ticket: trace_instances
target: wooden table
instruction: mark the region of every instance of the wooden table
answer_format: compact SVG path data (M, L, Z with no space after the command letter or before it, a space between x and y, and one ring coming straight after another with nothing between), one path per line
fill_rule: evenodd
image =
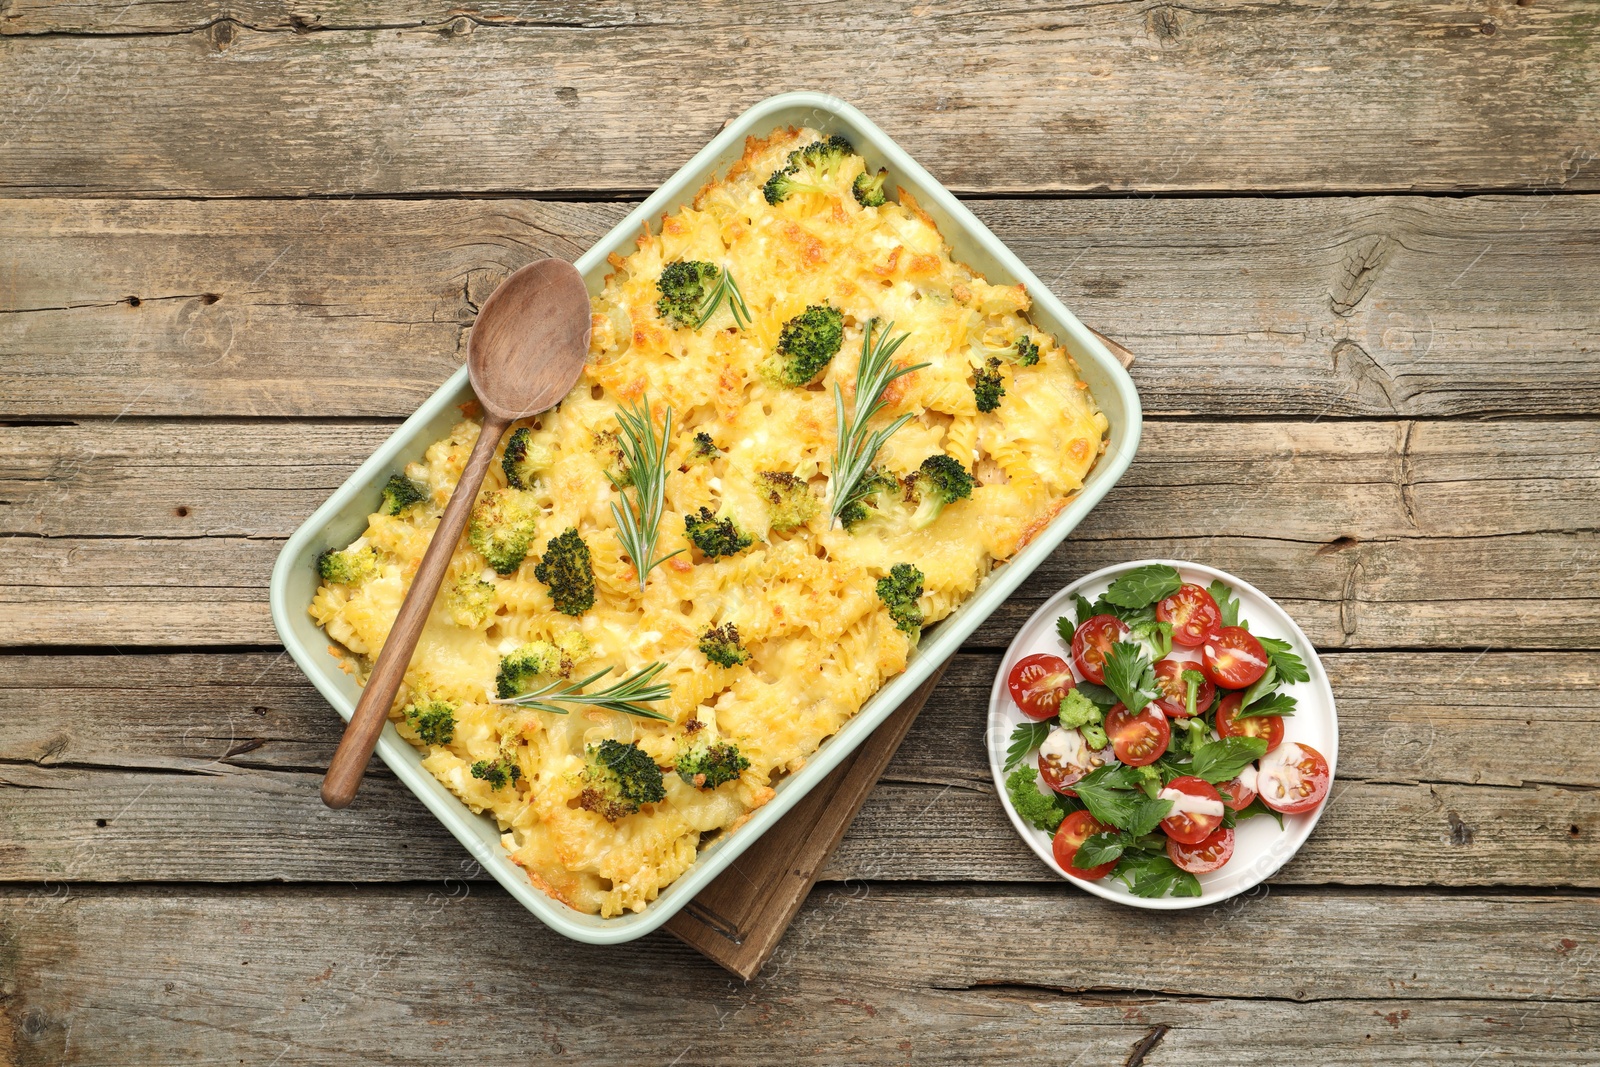
M0 517L0 828L0 1064L640 1063L1511 1064L1600 1062L1600 345L1600 21L1590 0L1196 3L847 4L501 3L461 10L436 0L8 0L0 15ZM266 604L267 571L285 536L458 364L476 307L506 272L540 254L575 256L748 103L790 88L824 88L858 104L965 199L1086 321L1130 346L1148 415L1142 452L1121 485L957 659L771 964L746 985L664 935L606 950L563 941L506 897L393 779L376 774L353 810L325 811L315 789L339 723L277 647ZM982 704L1002 647L1040 598L1086 570L1145 555L1213 562L1251 579L1293 612L1321 649L1341 707L1340 783L1316 837L1263 891L1204 911L1156 916L1106 904L1055 879L1008 829L981 756Z

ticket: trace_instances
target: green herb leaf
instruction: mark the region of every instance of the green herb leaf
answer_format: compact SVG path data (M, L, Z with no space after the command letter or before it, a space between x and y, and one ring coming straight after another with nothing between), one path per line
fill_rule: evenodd
M1290 717L1294 715L1297 705L1297 698L1281 692L1275 692L1267 695L1251 705L1244 707L1234 715L1234 721L1271 715L1282 717Z
M1103 831L1087 837L1074 854L1072 865L1080 869L1087 869L1121 858L1126 846L1126 838L1121 834L1107 831Z
M1103 685L1090 682L1085 680L1077 682L1074 689L1088 699L1104 712L1119 702L1116 694Z
M1112 874L1126 884L1133 895L1146 898L1162 897L1169 895L1184 897L1200 896L1200 884L1195 876L1178 868L1166 855L1141 853L1123 858Z
M1083 804L1098 821L1125 831L1135 837L1150 833L1171 812L1171 801L1153 799L1138 791L1145 778L1139 769L1117 765L1092 772L1073 786Z
M1014 730L1010 738L1003 770L1007 772L1024 761L1028 753L1041 745L1050 732L1051 725L1048 721L1020 723Z
M1182 582L1176 569L1166 564L1151 564L1128 571L1111 583L1103 597L1109 602L1123 608L1141 608L1152 604L1177 591L1181 586Z
M1090 601L1079 593L1075 598L1075 605L1076 625L1081 625L1088 619L1092 617L1097 613Z
M1105 657L1104 666L1105 685L1114 693L1130 714L1137 715L1160 694L1155 681L1152 661L1137 644L1129 642L1117 642Z
M1310 675L1302 659L1294 651L1290 642L1268 637L1258 638L1278 676L1286 684L1310 681Z
M1240 605L1238 600L1232 596L1231 588L1219 580L1214 580L1208 587L1208 591L1219 606L1223 626L1240 626Z
M1226 782L1234 778L1247 766L1265 754L1267 743L1265 739L1250 737L1234 736L1206 743L1194 755L1190 773L1213 785Z
M1060 616L1056 622L1056 628L1061 641L1070 648L1076 627L1072 620L1066 616Z
M1257 681L1243 691L1239 705L1242 710L1276 688L1277 678L1275 667L1269 663L1267 669Z
M1255 815L1264 814L1272 816L1276 821L1281 831L1283 827L1283 815L1267 806L1257 797L1248 805L1236 814L1236 821L1242 821Z

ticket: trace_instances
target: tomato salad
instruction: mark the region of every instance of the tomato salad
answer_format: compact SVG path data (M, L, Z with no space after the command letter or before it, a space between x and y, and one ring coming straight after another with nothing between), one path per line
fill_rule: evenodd
M1327 795L1331 775L1325 757L1309 745L1285 740L1284 720L1294 715L1296 700L1284 687L1309 680L1309 672L1289 642L1253 634L1230 587L1218 580L1205 587L1183 582L1175 567L1154 563L1123 573L1094 603L1078 595L1073 616L1056 620L1067 657L1036 653L1016 662L1007 677L1009 694L1026 719L1012 734L1004 767L1007 793L1022 820L1053 835L1053 857L1069 875L1091 881L1115 876L1137 897L1199 896L1198 875L1222 869L1232 858L1236 823L1259 814L1281 817L1313 811Z

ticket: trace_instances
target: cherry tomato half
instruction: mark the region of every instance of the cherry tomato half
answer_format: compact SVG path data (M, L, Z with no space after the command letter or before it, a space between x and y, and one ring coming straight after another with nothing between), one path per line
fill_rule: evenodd
M1242 702L1243 693L1232 693L1222 699L1217 711L1215 723L1219 738L1238 736L1263 738L1267 743L1267 753L1273 752L1283 742L1284 730L1282 717L1275 715L1258 716L1241 720L1234 719Z
M1127 640L1130 631L1127 625L1113 615L1106 614L1094 616L1084 621L1075 631L1072 642L1072 656L1079 672L1087 680L1100 685L1104 682L1104 658L1114 644Z
M1034 654L1026 657L1016 663L1008 675L1007 684L1011 697L1026 717L1035 720L1047 720L1057 715L1060 703L1074 686L1073 677L1066 661L1057 656L1046 654Z
M1224 803L1235 812L1241 811L1251 803L1257 796L1254 786L1257 777L1256 768L1252 764L1239 776L1220 786L1219 792L1225 794ZM1246 784L1247 779L1250 784Z
M1187 717L1187 685L1180 676L1184 670L1193 670L1201 674L1201 663L1167 658L1155 664L1154 669L1156 683L1163 695L1155 702L1167 716L1174 718ZM1202 713L1210 707L1215 695L1215 685L1207 678L1198 685L1195 705L1196 713Z
M1197 844L1186 844L1170 838L1166 847L1169 858L1180 868L1192 874L1205 874L1219 869L1231 859L1234 849L1235 829L1223 827L1216 830Z
M1222 626L1220 608L1209 592L1199 585L1184 583L1177 592L1161 600L1156 607L1157 620L1173 625L1172 640L1175 645L1191 648L1198 647Z
M1041 779L1055 792L1068 796L1077 796L1071 786L1087 774L1116 760L1110 748L1096 750L1089 748L1077 730L1064 730L1059 727L1052 731L1040 748L1038 762Z
M1215 812L1175 812L1161 821L1161 827L1170 839L1189 845L1200 844L1222 824L1224 807L1216 789L1202 779L1192 776L1181 776L1173 780L1159 795L1162 799L1177 800L1171 793L1181 793L1200 801L1203 805L1215 807Z
M1171 737L1171 731L1165 715L1152 703L1136 715L1129 713L1125 706L1119 703L1106 714L1104 728L1113 745L1113 751L1119 761L1130 766L1143 766L1154 762L1165 752Z
M1312 810L1326 798L1330 782L1330 771L1325 758L1314 747L1289 742L1262 759L1257 788L1264 804L1282 813L1297 814Z
M1116 860L1085 869L1075 867L1072 862L1079 848L1089 837L1108 829L1087 812L1080 810L1067 816L1058 828L1053 840L1053 855L1059 865L1071 876L1085 880L1098 880L1107 876L1116 865Z
M1242 689L1251 685L1265 673L1269 660L1260 642L1244 627L1221 627L1215 634L1208 636L1201 647L1205 674L1220 687L1232 689Z

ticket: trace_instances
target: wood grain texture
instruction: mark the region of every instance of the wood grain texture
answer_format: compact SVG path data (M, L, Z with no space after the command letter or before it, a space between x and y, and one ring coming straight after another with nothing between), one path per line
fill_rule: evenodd
M1358 416L1600 413L1600 367L1591 306L1600 281L1600 196L1274 199L975 201L969 205L1081 318L1139 353L1133 371L1147 414ZM408 416L460 363L476 308L509 271L542 255L577 257L624 214L628 204L497 201L376 201L156 202L53 200L7 202L0 215L0 415L59 417L83 415Z
M754 983L739 983L662 934L620 949L587 947L559 939L496 888L445 881L377 894L345 886L263 889L244 895L216 888L150 887L113 893L60 887L19 888L0 893L0 1028L18 1065L183 1062L317 1064L346 1059L424 1065L444 1058L496 1062L509 1047L538 1062L728 1064L764 1063L774 1048L793 1064L1120 1062L1162 1030L1152 1064L1201 1065L1516 1063L1595 1064L1591 1036L1599 1022L1593 961L1600 935L1593 899L1562 896L1474 897L1282 891L1194 913L1134 913L1062 886L1005 893L858 886L814 893L781 953ZM1118 945L1117 953L1068 952L1041 931L1077 929L1087 923ZM1399 962L1395 946L1426 946Z
M373 774L355 807L336 816L319 807L316 780L338 735L337 720L288 659L255 652L244 656L17 656L0 658L0 784L0 824L16 828L10 845L0 845L0 869L7 880L126 881L399 881L460 876L465 852L403 787L385 774ZM1593 792L1590 754L1600 747L1600 673L1589 655L1346 653L1325 658L1341 712L1340 782L1318 833L1272 884L1600 885L1600 794ZM993 654L957 656L823 875L829 881L1057 881L1012 832L994 795L984 753L983 710L999 661ZM1552 754L1534 768L1529 750Z
M1465 10L1443 0L1336 6L1310 0L1240 9L1216 0L1181 6L1134 3L901 5L874 3L805 8L771 2L731 9L693 3L495 6L483 13L418 0L401 8L326 0L71 4L12 0L0 39L0 95L11 102L0 152L4 191L12 195L329 195L653 188L732 116L773 92L818 88L857 103L945 181L960 191L1401 190L1596 188L1594 24L1583 0Z

